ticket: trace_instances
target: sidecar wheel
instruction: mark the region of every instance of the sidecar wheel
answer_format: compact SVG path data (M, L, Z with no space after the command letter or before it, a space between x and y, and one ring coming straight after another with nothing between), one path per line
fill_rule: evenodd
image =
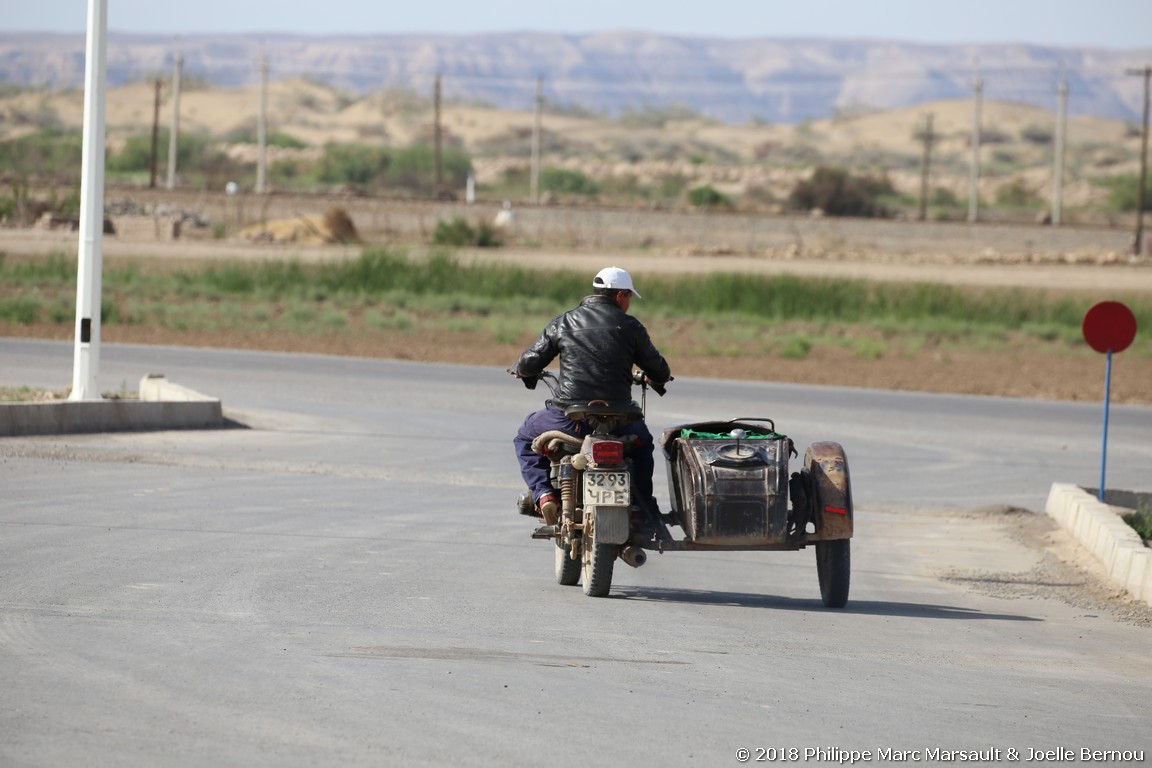
M582 566L581 560L571 558L571 546L562 537L556 539L555 574L557 583L566 586L574 586L578 584L580 579Z
M842 608L847 604L850 585L850 539L815 542L816 561L822 600L825 607L834 608Z
M582 551L582 561L583 565L582 576L584 594L593 597L606 597L610 591L614 565L618 548L617 544L605 544L597 542L594 526L590 533L586 530L584 536Z

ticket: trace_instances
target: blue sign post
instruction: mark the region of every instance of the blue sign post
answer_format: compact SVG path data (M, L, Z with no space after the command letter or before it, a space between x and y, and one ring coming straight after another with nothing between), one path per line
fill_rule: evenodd
M1120 352L1128 348L1135 337L1137 328L1134 315L1127 306L1118 302L1106 301L1097 303L1085 314L1082 324L1082 332L1085 339L1095 351L1106 354L1106 366L1102 450L1098 496L1099 501L1104 501L1110 397L1113 352Z

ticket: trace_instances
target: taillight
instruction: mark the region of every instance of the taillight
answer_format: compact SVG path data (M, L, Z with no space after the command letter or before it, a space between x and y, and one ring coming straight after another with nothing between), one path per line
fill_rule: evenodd
M616 465L622 463L624 450L623 443L618 441L603 440L592 443L592 459L595 464L600 465Z

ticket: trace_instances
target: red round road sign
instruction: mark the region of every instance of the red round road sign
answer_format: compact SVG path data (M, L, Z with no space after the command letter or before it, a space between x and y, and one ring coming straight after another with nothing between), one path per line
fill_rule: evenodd
M1082 332L1085 339L1094 350L1100 353L1120 353L1132 343L1136 334L1137 326L1135 317L1129 308L1120 302L1104 301L1096 304L1087 311L1082 322Z

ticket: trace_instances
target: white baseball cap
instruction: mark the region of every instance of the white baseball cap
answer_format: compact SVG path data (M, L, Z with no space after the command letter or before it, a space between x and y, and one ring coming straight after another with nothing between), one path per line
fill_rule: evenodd
M601 270L595 277L592 284L594 288L605 288L619 290L629 290L632 294L638 298L642 298L633 285L632 280L628 272L622 269L615 267L609 267Z

